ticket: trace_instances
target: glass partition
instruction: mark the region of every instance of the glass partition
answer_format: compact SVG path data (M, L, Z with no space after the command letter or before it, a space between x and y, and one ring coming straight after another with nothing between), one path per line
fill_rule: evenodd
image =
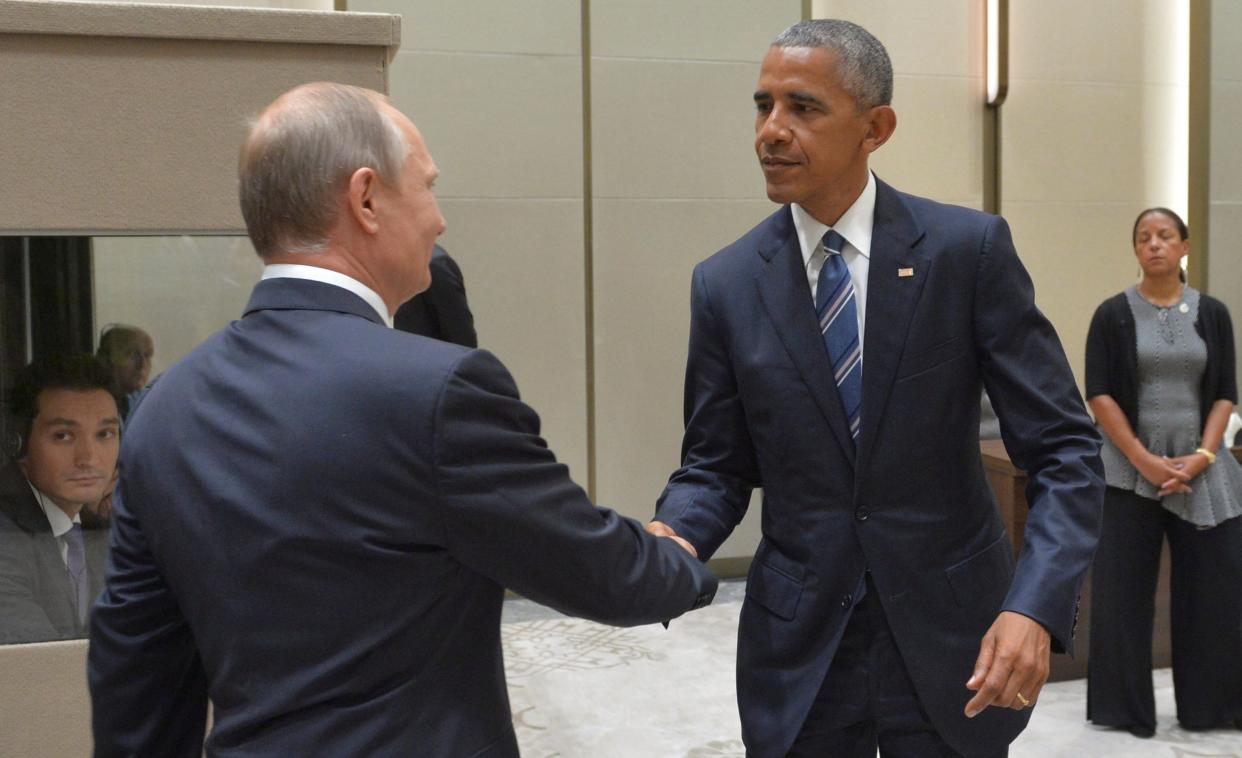
M124 419L136 406L149 383L208 336L240 316L263 267L246 237L0 237L0 288L4 292L0 321L0 387L3 391L5 452L0 473L0 644L36 642L86 636L86 608L101 589L107 550L112 488ZM74 445L90 445L89 456L65 453Z

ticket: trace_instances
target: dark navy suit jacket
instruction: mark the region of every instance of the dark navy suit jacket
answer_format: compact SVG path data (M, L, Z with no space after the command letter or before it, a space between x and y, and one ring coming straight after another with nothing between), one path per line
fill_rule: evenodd
M309 280L273 279L258 283L244 317L210 338L161 377L125 435L107 586L95 609L88 667L97 755L199 756L207 698L215 705L208 754L259 756L516 756L502 664L499 623L504 586L568 613L621 625L665 620L711 600L716 580L672 541L651 539L639 524L592 505L540 439L537 414L521 402L510 375L492 355L384 328L371 308L347 290Z
M1054 330L1034 304L1031 281L1016 256L1004 219L899 193L879 181L869 270L860 441L852 443L816 319L791 211L783 207L736 242L697 266L693 279L691 332L686 382L683 466L675 472L660 500L657 516L698 547L704 559L713 553L743 516L753 487L763 487L762 539L752 565L739 630L738 693L745 742L754 756L783 756L797 734L828 668L862 573L868 568L922 703L942 736L965 755L998 750L1023 728L1030 713L992 707L972 721L961 714L972 693L964 687L985 632L1002 608L1017 611L1044 623L1061 647L1072 645L1079 588L1095 548L1103 490L1098 441ZM982 468L978 438L980 389L985 386L1000 418L1003 438L1015 464L1030 472L1025 545L1017 565Z
M429 265L432 276L430 287L400 306L394 315L394 325L397 329L472 348L479 346L472 314L468 305L462 272L456 262L444 249L436 245Z

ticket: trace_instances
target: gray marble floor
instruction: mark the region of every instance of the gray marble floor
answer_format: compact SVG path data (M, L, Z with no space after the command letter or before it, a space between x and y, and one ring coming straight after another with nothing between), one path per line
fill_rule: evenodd
M505 603L503 632L507 674L515 725L525 758L743 758L733 685L737 619L745 586L739 582L725 582L714 604L674 622L667 630L657 625L620 630L566 617L521 599ZM1166 669L1155 672L1159 725L1155 738L1141 741L1124 732L1093 727L1084 720L1085 681L1057 682L1046 687L1028 728L1010 750L1011 758L1242 758L1242 731L1186 732L1175 725L1171 677Z

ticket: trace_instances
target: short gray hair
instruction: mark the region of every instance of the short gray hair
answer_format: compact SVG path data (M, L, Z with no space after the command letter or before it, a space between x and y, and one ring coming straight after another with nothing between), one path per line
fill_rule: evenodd
M361 167L373 168L384 183L398 184L408 149L406 137L393 118L380 107L387 99L373 91L346 85L322 82L302 86L283 96L252 123L250 132L241 149L239 161L239 198L248 233L257 253L263 258L281 252L307 253L323 251L339 212L339 197L350 177Z
M862 27L847 21L835 19L816 19L798 22L776 37L771 46L776 47L801 47L829 49L837 53L836 72L842 87L851 94L860 110L882 105L891 105L893 86L893 75L891 61L883 44Z

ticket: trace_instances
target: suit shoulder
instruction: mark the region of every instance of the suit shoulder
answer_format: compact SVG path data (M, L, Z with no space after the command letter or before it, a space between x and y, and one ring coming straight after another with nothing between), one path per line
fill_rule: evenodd
M981 233L991 224L1002 218L994 214L962 206L942 202L898 191L898 195L904 200L914 216L926 229L940 231L940 227L945 227L976 230Z
M753 265L757 251L792 233L794 229L791 214L788 206L782 206L746 232L742 236L699 263L696 268L703 270L704 274L710 276L720 273L730 274L739 266Z
M406 376L433 373L448 373L470 349L448 342L396 329L368 330L375 341L366 346L367 360L372 363L386 365L399 372L411 372Z

